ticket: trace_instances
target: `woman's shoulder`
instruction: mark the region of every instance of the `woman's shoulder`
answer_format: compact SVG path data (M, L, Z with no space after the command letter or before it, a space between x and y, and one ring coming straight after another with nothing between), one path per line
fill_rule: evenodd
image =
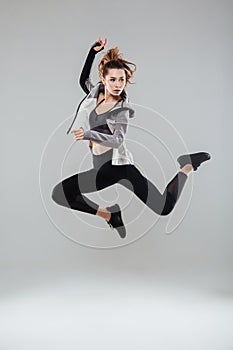
M121 100L113 109L112 111L114 115L119 114L124 115L124 114L129 116L129 118L131 118L135 117L135 110L130 102L125 100Z
M98 104L102 99L104 99L105 96L103 92L99 92L99 94L98 94L96 103Z

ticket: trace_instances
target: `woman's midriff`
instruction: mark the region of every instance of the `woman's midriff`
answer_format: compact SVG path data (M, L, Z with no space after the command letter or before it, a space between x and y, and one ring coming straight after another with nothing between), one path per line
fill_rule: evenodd
M92 150L92 153L95 155L99 155L104 153L113 148L111 147L104 146L91 140L90 139L89 146Z

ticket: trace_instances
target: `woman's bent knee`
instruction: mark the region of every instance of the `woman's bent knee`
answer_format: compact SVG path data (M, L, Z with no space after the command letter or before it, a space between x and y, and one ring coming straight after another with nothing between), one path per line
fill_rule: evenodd
M175 200L173 196L168 192L167 195L165 204L163 209L160 215L163 216L169 215L171 213L175 206L176 201Z
M172 211L174 207L175 206L168 205L170 206L166 205L165 206L162 211L160 215L163 216L169 215Z
M56 185L53 189L51 193L51 197L53 200L54 201L58 204L63 205L68 202L67 201L67 200L64 193L63 187L61 183L60 183Z

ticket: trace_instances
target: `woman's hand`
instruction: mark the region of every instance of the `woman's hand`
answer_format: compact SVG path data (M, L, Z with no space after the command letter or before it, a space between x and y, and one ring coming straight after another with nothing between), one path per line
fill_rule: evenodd
M81 128L73 130L72 129L71 133L74 133L76 141L77 140L82 140L84 136L84 130Z
M104 41L99 37L97 41L98 42L102 45L98 46L95 46L93 49L98 52L99 51L107 44L107 39L106 37Z

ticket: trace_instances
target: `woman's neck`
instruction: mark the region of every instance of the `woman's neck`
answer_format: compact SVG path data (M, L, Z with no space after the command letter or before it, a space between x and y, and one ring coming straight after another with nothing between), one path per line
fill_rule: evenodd
M118 98L112 99L110 99L110 98L106 100L105 97L102 103L104 104L111 103L115 103L121 100L123 98L119 97Z
M110 103L119 101L123 98L120 96L116 96L116 97L110 94L105 90L104 96L104 100L103 103Z

